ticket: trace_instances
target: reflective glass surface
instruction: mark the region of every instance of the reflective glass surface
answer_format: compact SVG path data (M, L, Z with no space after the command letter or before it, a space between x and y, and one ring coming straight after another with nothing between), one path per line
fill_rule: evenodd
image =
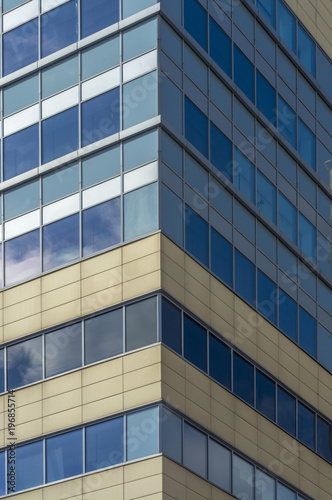
M190 142L206 157L208 156L208 119L186 96L185 101L185 135L186 139Z
M156 72L152 72L123 85L123 128L125 129L152 118L157 115L157 89L158 85ZM117 105L115 109L120 108Z
M300 249L314 262L316 262L316 229L300 212L299 217L299 237L298 244Z
M124 239L128 240L144 234L148 233L157 229L158 225L157 192L157 184L154 183L129 193L124 196Z
M284 500L296 500L296 493L288 488L282 484L278 482L277 485L277 499Z
M50 377L82 366L82 335L81 322L55 331L45 335L45 353L46 377Z
M233 455L233 494L238 498L245 498L248 500L254 500L254 483L253 479L254 475L254 467L246 461L236 455Z
M194 321L186 315L184 315L183 322L183 331L184 352L184 356L186 359L205 372L207 371L207 334L205 329L204 329Z
M331 372L332 372L332 358L330 354L332 347L332 336L330 332L322 326L323 325L318 324L318 359L321 364ZM331 307L331 301L329 301L329 307Z
M78 107L74 107L70 109L45 120L42 123L42 162L46 163L55 159L78 149L79 142L78 139Z
M185 422L183 430L183 462L184 466L188 468L195 473L205 478L207 477L207 436L192 426Z
M216 231L211 227L211 270L223 281L231 287L233 283L233 254L232 245Z
M253 65L249 60L238 47L234 44L234 82L244 93L253 103L254 101L254 69Z
M82 79L84 80L100 73L120 64L120 36L114 36L112 38L102 41L83 50L81 54L82 74Z
M117 88L112 90L87 101L82 104L82 145L83 147L94 142L98 141L119 131L120 125L120 115L118 110L119 96L119 88Z
M332 427L325 421L319 417L317 417L317 449L318 453L331 463L332 461L332 445L331 441Z
M38 229L13 239L5 242L5 284L8 285L13 284L31 277L39 273L40 271L40 233Z
M255 484L256 496L255 495L256 500L276 500L276 494L275 490L276 486L276 481L268 475L257 469L256 470L256 480Z
M177 353L182 354L181 321L181 311L173 305L170 302L163 298L162 301L162 341L169 347L176 351Z
M210 30L209 34L210 38L210 55L227 75L231 77L232 70L231 51L231 40L213 19L214 18L210 17Z
M47 13L42 15L41 20L41 47L42 57L44 57L76 42L77 40L78 29L77 22L77 0L72 0Z
M117 244L121 241L121 213L120 198L116 198L83 211L82 220L83 255L84 256L94 253Z
M296 115L292 108L278 95L278 128L280 132L287 141L296 149Z
M198 87L201 91L202 90L206 95L208 91L208 74L207 67L199 57L189 48L187 44L184 44L184 63L183 67L186 74Z
M17 447L15 451L16 470L15 487L15 491L19 491L35 487L39 485L43 484L43 441L39 441L23 446ZM11 466L8 462L8 468ZM30 465L33 464L33 467Z
M78 56L74 55L42 70L42 78L41 82L42 84L42 97L45 98L55 94L78 83Z
M81 38L85 38L91 34L96 32L113 24L119 20L119 2L116 0L92 0L81 0Z
M0 393L4 392L4 351L2 348L0 351Z
M256 71L256 101L257 107L274 126L276 122L276 91L262 75L259 71Z
M92 363L123 353L123 313L121 308L108 313L100 315L85 321L84 326L85 365Z
M5 495L6 493L6 477L5 464L6 460L5 456L5 452L1 452L0 455L0 495Z
M230 390L231 386L231 352L229 348L224 343L219 340L214 336L210 334L209 337L209 375L216 380L216 381Z
M127 447L127 461L139 459L139 458L155 454L159 452L159 408L157 407L133 413L127 416L127 439L126 443Z
M185 28L190 34L203 48L203 49L207 50L207 13L197 0L184 0L184 24Z
M34 74L16 83L11 84L4 88L3 95L3 108L4 116L9 115L17 111L33 104L38 101L39 97L38 86L38 74Z
M5 138L4 141L4 180L7 180L17 175L21 174L38 166L39 164L39 125L37 124Z
M82 187L85 188L97 183L113 177L120 174L120 146L114 146L116 147L109 148L87 157L82 160Z
M235 249L235 291L242 297L250 303L250 304L255 305L255 266L245 257L239 252Z
M299 345L312 356L315 357L317 356L316 340L316 320L306 311L301 307L299 309Z
M70 262L78 258L80 254L79 247L79 215L76 214L43 227L43 269L48 270Z
M87 427L85 433L85 468L86 472L92 471L115 465L124 461L124 421L123 417L112 419L112 420Z
M158 138L157 131L155 130L153 131L138 135L133 138L128 140L123 143L123 170L127 171L139 166L149 163L157 159L158 142Z
M304 123L300 118L298 121L298 150L300 154L309 165L316 171L316 139L314 134Z
M233 181L236 187L253 203L255 203L255 167L235 146L234 151Z
M296 210L296 209L279 191L278 204L278 226L284 234L288 237L296 244L297 238Z
M82 441L82 428L71 432L46 439L46 482L49 483L77 475L82 474L83 470Z
M173 239L177 243L182 246L183 244L183 201L162 183L162 229L165 234Z
M301 61L311 74L315 77L315 44L314 42L302 27L299 23L297 28L298 44L297 48L298 52L298 56Z
M315 414L311 411L305 406L298 401L298 439L304 443L307 446L315 450Z
M280 426L293 436L295 436L296 422L296 415L295 417L296 409L295 410L296 405L295 398L278 386L277 391L277 422L279 426Z
M42 379L42 337L40 336L35 338L25 341L7 348L7 380L8 390L9 390L35 382Z
M256 407L258 411L259 411L268 418L275 421L275 383L269 378L264 374L258 370L256 370Z
M123 58L123 62L136 57L156 47L157 39L157 23L156 19L152 19L144 22L128 30L123 33L123 46L122 48L123 52L122 56Z
M123 19L132 15L150 6L154 5L157 1L158 0L122 0L122 17Z
M279 328L289 337L297 343L297 305L295 301L280 289L279 290Z
M232 144L230 140L210 121L210 160L213 165L228 178L228 180L232 181Z
M274 282L258 269L257 274L257 308L260 313L276 325L277 319L277 287Z
M296 29L296 22L294 17L289 10L284 4L281 0L278 0L277 5L278 14L277 19L278 19L277 26L277 30L279 34L286 44L290 47L294 53L296 49L296 35L295 37Z
M276 222L276 189L274 185L259 171L257 171L257 195L256 200L257 208L265 215L275 224Z
M40 201L39 188L39 184L38 179L21 185L5 192L4 195L4 216L5 220L7 220L22 214L30 211L39 207Z
M42 178L42 194L43 204L47 204L59 199L67 196L79 190L79 164L75 164L68 167L65 167L49 174L44 175Z
M186 204L185 211L185 248L195 257L206 266L208 265L208 226L207 222L192 210Z
M38 19L35 19L14 29L3 35L3 74L4 76L32 63L38 60Z
M208 452L208 480L216 485L220 488L229 492L231 489L231 452L212 439L209 439Z
M126 350L128 351L141 348L142 347L157 342L157 305L156 296L127 306L126 309Z
M256 4L258 9L263 15L270 23L274 28L275 26L275 0L256 0Z
M162 453L181 464L182 461L182 420L177 416L163 407L162 410Z
M254 369L252 365L243 358L237 354L233 352L233 392L238 396L249 404L253 406L254 402Z

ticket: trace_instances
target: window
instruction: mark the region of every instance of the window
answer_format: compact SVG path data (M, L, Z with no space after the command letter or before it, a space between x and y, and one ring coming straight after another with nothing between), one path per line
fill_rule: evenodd
M210 161L222 174L226 176L228 180L232 181L232 144L228 138L210 121Z
M208 173L205 169L201 167L199 163L194 160L192 156L185 154L185 179L187 183L205 199L208 197L208 184L209 178Z
M262 224L259 221L256 225L257 230L256 234L257 246L259 250L269 257L272 261L276 263L276 252L277 244L276 246L277 241L275 236Z
M143 347L157 342L157 301L156 296L130 305L126 307L126 350L129 351Z
M42 97L45 98L58 93L78 83L78 58L76 54L75 56L70 57L42 70L41 78L42 86Z
M295 398L290 395L290 394L280 387L278 385L277 392L277 424L281 427L287 432L294 436L295 436L296 423L295 414L295 409L296 403Z
M296 114L288 104L278 95L278 128L280 132L287 141L296 149Z
M43 484L43 441L38 441L27 445L17 447L15 451L16 474L14 491L18 492L19 491L35 487ZM31 465L33 462L33 468Z
M298 121L298 150L300 154L309 165L316 171L316 142L315 135L311 131L304 123L300 118Z
M297 305L295 301L279 288L279 328L289 337L294 341L297 342Z
M118 464L124 462L124 419L122 417L87 427L85 431L85 471L89 472Z
M162 135L162 160L180 176L182 176L183 172L182 163L183 163L182 156L182 149L179 144L175 141L167 134L163 130Z
M289 59L279 47L278 52L278 71L279 75L293 92L296 93L297 85L297 70L295 66L291 62ZM286 113L285 114L287 117Z
M276 488L276 481L272 478L258 469L256 469L255 482L256 500L276 500L275 492Z
M304 169L300 168L298 170L298 188L300 192L306 201L307 201L314 207L316 207L316 185L310 178L303 170Z
M213 273L214 273L229 286L232 287L233 283L233 249L231 244L216 231L211 227L211 269Z
M37 124L5 138L4 141L4 181L21 174L38 166L39 164L39 125Z
M78 162L68 167L64 167L42 177L42 194L43 204L47 204L67 196L78 191L79 189L79 167Z
M255 266L235 248L235 291L243 298L252 305L255 306Z
M207 371L207 334L206 330L188 316L184 314L183 324L184 334L184 357L190 362L200 369L205 372Z
M234 152L234 173L233 171L234 181L233 179L234 185L253 203L255 203L255 168L253 164L235 147Z
M165 344L176 352L181 355L182 353L181 323L181 311L173 305L168 301L163 298L162 301L162 340Z
M6 493L6 474L5 470L6 454L5 452L1 452L0 455L0 495L5 495Z
M319 417L317 417L317 453L323 457L331 463L332 461L332 446L331 441L332 427L325 421Z
M234 82L244 93L253 103L254 101L254 69L253 65L249 60L235 44L234 47Z
M228 89L214 73L210 71L210 99L231 121L232 117L232 93Z
M258 370L256 370L256 406L257 410L261 412L265 416L273 421L275 421L275 383L268 377L264 374Z
M38 20L37 18L3 35L3 75L5 76L38 60Z
M248 500L254 500L254 467L250 464L236 455L233 455L233 495L239 498L245 498Z
M184 422L183 451L183 465L195 473L205 478L207 477L207 436L192 426Z
M43 228L43 269L46 271L68 263L79 258L80 254L79 243L79 214L75 214L71 216L48 225Z
M185 249L193 255L197 259L205 265L208 266L208 257L209 259L208 250L208 226L207 222L192 210L186 204L185 209Z
M157 182L131 192L124 196L124 239L128 240L156 230L158 226L157 187Z
M331 351L332 337L331 333L321 325L318 323L318 359L321 364L328 370L332 373L332 358L330 354ZM329 301L329 307L331 307L331 301Z
M120 198L117 198L98 205L86 210L82 214L82 229L83 251L83 256L86 256L117 244L121 242L121 215Z
M78 149L79 142L78 137L78 107L74 107L70 109L45 120L42 123L42 163L46 163L55 159Z
M177 416L165 408L163 406L162 411L162 452L167 456L173 460L177 461L178 463L182 463L182 422L181 418Z
M275 26L275 0L256 0L257 7L258 9L262 14L269 22L274 28Z
M89 156L82 160L82 187L85 188L111 178L120 174L120 149L119 145L114 147L105 149L100 152Z
M298 33L298 56L301 61L311 74L315 77L315 43L298 22L297 35Z
M5 242L5 284L10 285L34 276L40 272L40 233L38 229L13 239Z
M230 78L232 73L231 62L231 40L215 21L210 16L210 55L212 58Z
M42 367L42 337L41 336L10 346L7 349L7 382L8 390L14 389L40 380L43 378Z
M316 340L316 320L308 313L301 307L299 309L299 345L312 356L315 358L317 357Z
M157 41L157 23L156 19L152 19L144 22L128 30L124 31L123 36L123 62L134 58L151 50L156 47Z
M273 125L275 125L276 119L276 94L275 90L265 78L261 74L259 71L256 71L256 97L257 107Z
M307 446L314 450L315 448L315 414L305 406L302 403L298 402L298 439L304 443Z
M77 475L82 474L83 470L82 441L82 429L73 431L46 439L46 482L48 483Z
M296 22L294 17L289 10L284 4L281 0L278 0L277 4L278 8L278 15L277 17L278 21L277 26L277 30L279 34L284 41L290 48L294 53L296 50L296 39L295 35L296 27Z
M257 174L257 195L256 200L257 208L276 225L276 188L258 169Z
M276 324L277 320L277 287L275 283L263 273L258 269L257 274L257 308L260 313L273 323Z
M162 183L162 230L179 245L183 246L183 201Z
M82 76L82 80L86 80L86 79L103 72L111 68L120 64L120 46L119 48L120 40L118 35L111 38L100 42L87 48L81 52Z
M82 337L81 322L55 331L45 335L45 355L46 377L50 377L82 366Z
M19 110L27 107L34 103L38 102L39 96L38 73L28 77L4 88L3 94L4 102L4 107L3 111L5 116L12 114Z
M277 498L281 500L296 500L296 493L278 482L277 485Z
M237 230L243 235L250 241L254 244L255 242L255 229L256 223L255 219L247 209L240 203L234 200L234 224Z
M152 408L127 415L127 461L134 460L147 456L155 454L159 452L159 407Z
M231 388L231 352L229 348L224 343L219 340L213 335L209 334L209 375L216 380L216 381L230 390Z
M197 86L200 90L206 94L208 93L208 74L207 67L199 57L189 48L187 44L184 44L184 70L186 74Z
M314 226L299 212L299 239L298 244L300 249L314 262L316 262L316 230Z
M127 171L137 167L151 162L157 159L158 155L157 153L158 147L158 138L157 131L153 129L153 131L141 134L133 138L128 140L123 143L123 170Z
M5 387L5 383L4 364L4 349L1 349L0 352L0 393L4 392Z
M163 51L182 69L182 40L169 25L169 24L162 20L161 27L161 46ZM179 7L182 8L182 5Z
M296 163L284 149L280 145L278 148L278 169L287 180L296 188L296 178L297 168Z
M116 0L94 0L93 4L90 0L81 0L81 38L84 38L119 21L119 2Z
M233 352L233 392L242 399L252 406L253 406L254 402L254 369L252 365L243 358L237 354L238 353Z
M208 119L186 96L185 101L185 135L186 139L190 142L206 157L208 156Z
M122 309L118 309L105 314L99 315L84 322L84 340L85 364L89 364L121 354L123 351L123 328Z
M161 83L162 113L163 117L182 134L183 126L183 114L182 93L180 89L168 78L163 74Z
M289 238L296 244L297 238L296 210L296 209L279 191L278 202L278 226L285 235Z
M44 57L76 42L78 29L77 24L77 0L72 0L41 16L41 35L42 57Z
M197 0L184 0L184 27L202 47L203 49L207 50L207 13L199 3Z
M9 190L4 193L4 216L5 220L7 220L25 213L35 209L39 207L40 200L39 199L39 181L37 180L35 181L31 181Z
M256 50L258 50L271 65L274 69L276 64L276 46L273 40L259 23L256 23ZM260 5L260 0L257 0L256 4L258 9L261 10ZM275 0L272 0L273 5ZM273 8L274 11L274 4ZM273 24L275 23L270 23Z
M157 75L155 71L123 85L123 128L125 129L152 118L157 115L158 106L157 105Z
M209 439L208 450L208 480L220 488L225 490L229 492L231 491L231 452L212 439Z
M82 104L82 145L83 147L118 132L120 127L120 117L117 104L119 101L119 87L87 101Z

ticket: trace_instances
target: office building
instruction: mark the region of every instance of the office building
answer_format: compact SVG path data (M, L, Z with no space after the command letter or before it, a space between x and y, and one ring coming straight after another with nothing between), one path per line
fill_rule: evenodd
M131 500L138 499L161 500L330 500L332 495L332 355L331 315L332 263L331 199L332 171L332 4L327 0L33 0L2 0L1 125L1 214L0 445L0 494L27 500Z

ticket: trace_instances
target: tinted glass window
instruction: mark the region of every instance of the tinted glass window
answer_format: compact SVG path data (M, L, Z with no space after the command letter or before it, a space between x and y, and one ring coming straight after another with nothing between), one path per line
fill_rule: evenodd
M89 47L81 52L82 72L82 79L84 80L100 73L119 64L120 60L119 35L111 38Z
M99 315L84 322L84 336L85 358L85 364L93 363L123 353L123 319L122 308L105 314Z
M71 0L63 5L45 14L41 18L41 28L42 50L42 57L44 57L63 48L76 42L77 40L77 0Z
M172 139L169 135L163 132L162 135L162 160L170 167L179 175L182 176L182 170L183 172L182 163L183 163L182 158L182 149L179 144Z
M270 23L274 28L275 26L275 0L256 0L257 8Z
M291 62L289 58L282 52L280 48L278 50L278 71L280 76L286 83L291 89L294 93L296 92L297 74L296 68Z
M163 406L162 411L162 453L181 464L182 461L182 420L177 416L165 408Z
M226 136L210 121L210 162L232 182L232 144Z
M81 323L75 324L47 334L45 336L45 353L46 377L50 377L82 366L82 336Z
M185 101L185 133L186 139L190 142L206 157L208 156L208 119L186 96Z
M233 352L233 390L235 394L251 405L255 404L254 403L254 369L252 365L243 358L237 354Z
M242 297L251 304L255 306L255 266L245 257L239 252L235 249L235 291Z
M271 65L275 68L276 58L276 46L273 40L258 22L256 25L256 49L260 51L260 52ZM256 3L259 10L260 10L259 4L259 0ZM271 3L274 4L274 0L271 0Z
M228 89L214 73L210 71L210 98L219 109L230 119L232 118L232 93Z
M184 356L186 359L205 372L207 371L207 334L206 330L199 325L193 320L186 315L184 315L184 321L183 325L184 331Z
M0 455L0 493L1 495L5 495L6 493L6 481L5 462L6 462L5 455L6 457L5 452L1 452Z
M300 154L311 167L315 170L316 168L316 141L315 136L310 130L303 122L300 118L298 124L298 150Z
M254 467L246 461L235 455L233 455L233 494L238 498L245 498L248 500L254 500Z
M209 438L208 449L208 480L216 485L220 488L227 491L231 491L231 452L213 440Z
M77 55L75 55L59 62L47 68L42 71L42 97L45 98L57 93L78 83L78 59Z
M256 73L256 96L257 107L266 117L274 126L276 119L276 114L275 110L276 106L276 94L275 90L261 74L258 70Z
M226 74L231 78L231 40L215 21L210 17L210 55Z
M234 179L233 181L236 187L253 203L255 203L255 168L253 164L236 148L234 150L234 174L233 172Z
M157 39L157 24L156 19L152 19L144 22L128 30L123 33L123 62L136 57L142 54L151 50L156 47Z
M315 414L311 411L305 406L298 401L298 439L311 448L315 450Z
M123 143L123 170L127 171L139 166L149 163L157 159L158 155L157 151L158 149L158 138L157 131L153 129L153 131L138 135L132 139L128 140Z
M278 95L278 128L280 132L287 141L296 149L296 117L295 113L287 103Z
M316 207L316 185L310 178L302 169L303 168L299 168L298 171L298 187L300 192L307 201L313 205L313 207Z
M276 481L268 475L257 469L256 470L255 476L256 482L256 497L255 495L256 500L276 500Z
M82 187L84 188L105 180L120 174L120 146L114 146L116 147L109 148L88 157L82 160Z
M123 0L122 14L123 18L129 17L130 16L150 6L155 4L157 0L139 0L139 2L136 0Z
M261 314L272 322L276 324L277 318L277 289L276 284L263 273L258 269L257 276L257 308Z
M38 75L36 74L6 87L5 87L3 92L4 102L4 116L11 114L32 104L38 101L39 97L39 92Z
M59 199L67 196L73 193L78 191L79 187L79 164L75 164L68 167L65 167L42 177L42 194L43 204L47 204Z
M26 183L4 193L4 215L6 220L17 216L30 211L39 207L40 200L39 191L39 184L38 180Z
M233 283L233 249L231 244L216 231L211 227L211 270L222 280L231 287Z
M38 229L8 241L5 244L5 284L8 285L27 279L39 273L40 271L40 233Z
M331 372L332 372L332 357L330 356L332 339L331 333L326 329L322 325L318 324L318 359L321 364ZM328 300L328 303L331 304L331 300Z
M278 482L277 485L277 498L283 500L296 500L296 493L285 486Z
M278 0L278 18L277 29L279 34L286 44L290 47L293 52L295 52L296 42L295 32L296 28L296 22L294 17L289 10L284 4L281 0Z
M201 91L202 90L206 95L208 90L208 84L207 82L208 78L208 74L207 67L199 57L189 48L187 44L184 44L184 71L189 77L198 87Z
M4 351L2 348L0 351L0 393L4 392Z
M78 108L74 107L50 118L42 122L42 162L46 163L78 149Z
M15 491L19 491L35 487L39 485L43 484L43 441L39 441L28 445L17 447L15 455L16 466ZM33 462L33 467L30 466Z
M257 171L257 198L256 200L257 208L265 215L274 223L276 223L276 188L264 175Z
M235 44L234 46L234 82L244 93L253 103L254 101L254 69L253 65L245 55L241 52Z
M87 427L85 433L85 470L87 472L115 465L124 461L124 421L123 416L109 421Z
M39 164L39 125L37 124L14 134L4 139L4 180L8 179L21 174L38 166Z
M278 386L277 391L277 424L285 430L292 435L295 436L296 421L295 416L295 407L296 405L295 398L290 395L290 394Z
M315 76L315 43L302 27L299 23L298 25L297 31L298 37L298 56L301 61L311 74Z
M32 63L38 60L38 19L35 19L3 35L3 72L4 76Z
M157 183L154 183L129 193L124 196L124 239L127 240L148 233L157 229L158 225L157 189Z
M79 242L79 215L76 214L48 225L43 228L43 269L48 270L68 263L80 257Z
M190 186L194 188L202 197L207 198L208 192L207 185L208 187L208 172L199 165L190 155L186 154L185 157L185 179Z
M275 383L268 377L258 370L256 370L256 408L268 418L275 421Z
M202 47L207 51L207 13L199 3L197 0L184 0L184 24L185 28Z
M197 474L203 477L207 477L207 436L190 425L185 422L184 425L183 448L183 463L185 467Z
M289 337L297 343L297 303L279 288L279 328Z
M295 161L286 152L283 148L279 146L278 149L278 169L291 184L295 187L296 187L296 175L297 169Z
M274 262L276 262L276 239L270 231L264 226L258 222L256 225L257 230L256 237L257 243L257 247L264 253Z
M117 244L121 241L121 217L120 198L117 198L83 211L82 218L83 255L84 256L100 251Z
M181 355L182 352L181 324L181 311L165 299L162 299L162 340L166 345L174 350Z
M83 470L82 435L82 429L81 429L61 435L49 438L46 441L46 482L51 482L56 481L77 475L82 474Z
M299 235L298 244L300 249L314 262L316 262L316 230L314 226L299 212Z
M299 309L299 344L303 349L316 358L317 354L316 347L316 320L308 313L301 307Z
M162 20L161 27L161 44L162 50L166 52L168 55L178 66L182 68L182 40L168 24ZM181 4L180 9L183 8Z
M187 206L185 208L185 246L186 250L190 252L194 257L207 266L208 264L208 223Z
M128 351L140 348L157 342L157 301L156 297L153 297L128 306L126 308L126 350Z
M181 246L183 245L183 204L182 200L163 184L162 187L162 228L163 232L169 236L177 243Z
M155 454L159 452L159 408L157 407L130 414L127 417L127 461L138 459L147 456Z
M209 337L209 375L213 378L218 382L229 389L231 388L231 352L229 348L224 343L219 340L214 336L210 334Z
M83 147L94 142L98 141L119 131L120 125L120 116L117 105L114 105L119 102L119 87L83 103L82 106L82 145Z
M7 347L7 380L8 390L9 390L41 380L43 378L42 371L42 337L41 336Z
M282 232L288 237L295 243L297 239L296 208L280 193L279 193L278 202L279 202L278 209L278 225Z
M155 71L123 85L123 128L125 129L152 118L157 115L157 77ZM116 110L120 107L114 105Z
M162 100L162 113L164 118L182 134L183 126L183 113L182 106L183 108L182 100L183 100L181 91L170 79L165 76L163 76L161 88Z
M119 20L119 2L116 0L95 0L92 2L89 0L81 0L81 38L85 38L91 34L96 32L113 24Z
M317 417L317 452L327 460L332 463L332 448L331 439L332 427L327 422L323 420L319 417Z
M234 205L234 224L237 230L247 238L253 243L255 243L255 219L247 209L240 203L235 200Z

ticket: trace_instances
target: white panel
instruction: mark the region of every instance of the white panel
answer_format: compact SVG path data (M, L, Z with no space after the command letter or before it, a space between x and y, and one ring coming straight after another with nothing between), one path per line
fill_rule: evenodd
M157 67L157 50L155 50L126 63L123 66L123 82L125 82L138 77L144 74L149 72Z
M124 192L130 191L142 186L153 182L158 179L158 162L155 162L134 170L124 175Z
M5 119L4 120L4 136L10 135L16 132L32 125L39 121L39 104L36 104Z
M37 17L39 12L38 0L31 0L31 1L3 15L3 30L4 32L8 31L25 23Z
M88 189L83 192L83 200L82 204L84 209L98 204L113 198L121 194L121 176L115 178L93 187Z
M33 230L40 226L40 208L34 211L5 223L5 238L8 239L18 236Z
M41 0L41 5L42 13L53 9L60 5L61 5L67 2L69 0Z
M78 104L79 100L79 89L78 85L69 89L46 100L42 104L42 119L44 119L61 112L74 106Z
M82 100L84 101L104 92L120 85L120 67L117 67L104 73L87 81L82 84Z
M63 218L78 212L79 210L79 193L73 195L53 203L43 208L43 224L47 224L59 219Z

